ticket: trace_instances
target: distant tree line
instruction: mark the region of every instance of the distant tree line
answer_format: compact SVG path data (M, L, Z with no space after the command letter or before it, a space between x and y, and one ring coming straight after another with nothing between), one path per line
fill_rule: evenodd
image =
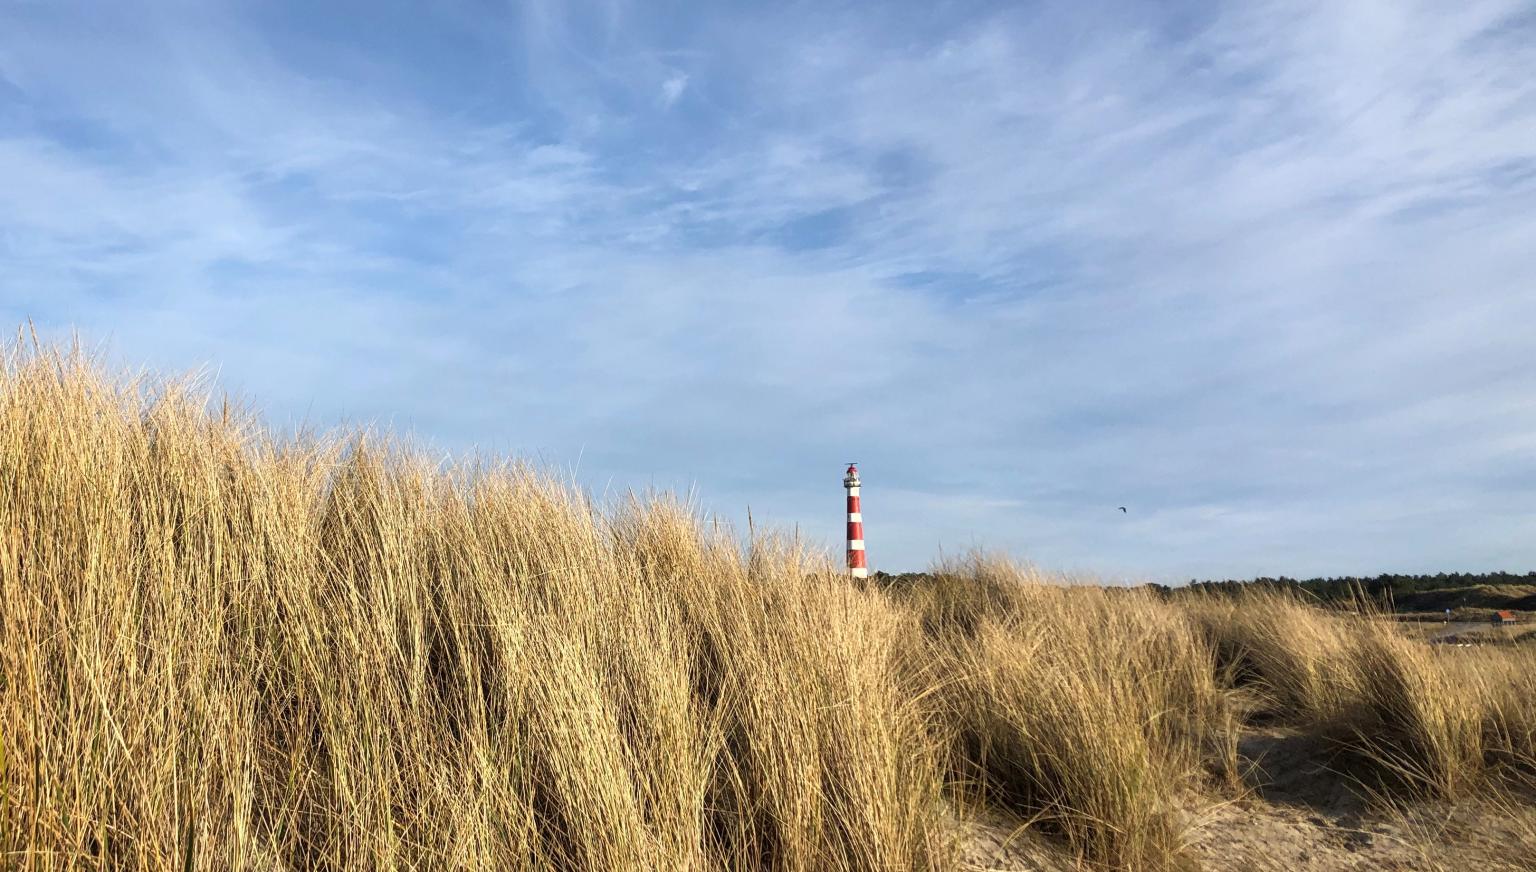
M1258 586L1288 589L1321 603L1345 604L1361 596L1379 603L1390 601L1400 609L1438 611L1444 608L1513 608L1536 611L1536 571L1519 574L1501 571L1488 573L1384 574L1372 577L1348 576L1297 579L1284 576L1236 580L1191 580L1187 585L1173 586L1150 582L1143 587L1164 598L1188 595L1193 593L1232 594ZM927 572L891 573L876 571L871 578L880 587L896 590L912 589L932 583L936 577Z
M1536 571L1520 574L1500 571L1485 573L1440 572L1434 575L1410 574L1384 574L1373 577L1346 576L1297 580L1283 576L1275 578L1263 577L1248 580L1190 581L1187 590L1217 593L1232 593L1251 585L1269 586L1297 590L1324 601L1347 600L1362 593L1372 598L1391 597L1395 599L1427 591L1451 590L1484 586L1519 585L1536 585ZM1165 586L1155 585L1159 590L1166 590Z

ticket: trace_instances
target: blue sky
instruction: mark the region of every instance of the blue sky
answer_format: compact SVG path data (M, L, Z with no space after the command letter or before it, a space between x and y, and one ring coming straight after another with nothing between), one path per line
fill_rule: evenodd
M1536 16L1527 2L936 3L94 3L0 1L0 322L80 334L122 359L167 370L207 369L282 425L347 421L395 427L440 450L516 452L575 475L597 494L654 486L687 490L724 518L783 525L840 548L843 462L861 460L871 565L916 570L938 554L983 545L1056 569L1120 579L1536 568Z

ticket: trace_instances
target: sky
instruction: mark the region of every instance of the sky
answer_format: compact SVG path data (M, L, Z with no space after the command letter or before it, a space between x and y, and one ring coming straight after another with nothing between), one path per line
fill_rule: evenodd
M633 489L678 489L726 521L792 528L834 553L841 548L844 465L860 461L870 566L900 572L978 546L1055 570L1121 581L1536 568L1536 10L1528 0L1022 3L238 2L83 3L0 0L0 327L31 321L48 336L78 335L117 359L169 372L202 370L279 426L352 424L390 428L447 457L489 452L525 456L606 498Z

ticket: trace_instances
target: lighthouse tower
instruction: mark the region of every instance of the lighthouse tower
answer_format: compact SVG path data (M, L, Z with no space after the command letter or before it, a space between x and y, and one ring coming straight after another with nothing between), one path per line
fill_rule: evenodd
M860 497L860 481L857 466L851 463L848 467L843 483L847 493L847 563L851 578L866 578L868 574L862 521Z

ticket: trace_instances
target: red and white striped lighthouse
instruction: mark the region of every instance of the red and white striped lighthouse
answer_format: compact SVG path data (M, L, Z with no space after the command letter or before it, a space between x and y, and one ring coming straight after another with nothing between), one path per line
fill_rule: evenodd
M860 495L860 481L856 464L849 464L843 481L847 494L847 563L851 577L858 578L866 578L868 574L862 521Z

